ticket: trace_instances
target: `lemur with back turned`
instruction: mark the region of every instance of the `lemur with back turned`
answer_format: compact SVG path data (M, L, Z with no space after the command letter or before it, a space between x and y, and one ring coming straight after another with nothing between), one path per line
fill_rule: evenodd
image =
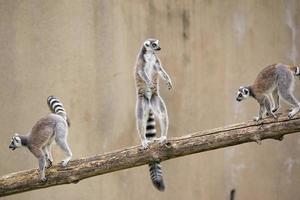
M279 109L280 105L280 97L289 104L293 106L293 109L288 113L288 117L291 118L295 116L299 112L300 108L300 104L293 94L294 84L295 80L295 76L300 76L300 68L297 66L292 66L281 64L273 64L263 69L258 75L255 81L252 85L248 86L241 86L238 91L236 99L237 101L241 101L249 97L252 97L256 99L260 105L258 116L253 119L256 121L258 121L262 119L264 113L267 112L266 114L274 118L278 117L274 113ZM274 104L272 109L271 102Z
M156 51L162 50L157 39L147 39L143 44L138 54L136 63L135 68L135 76L137 93L136 112L137 127L140 137L142 145L144 149L148 148L149 143L151 139L155 139L156 135L155 122L155 117L157 118L160 124L161 135L158 139L160 143L166 142L169 122L168 119L167 109L163 100L159 94L159 76L166 81L169 90L172 88L172 84L171 80L169 76L163 68L159 59L157 55L156 56ZM149 164L151 179L155 187L161 191L165 188L163 180L161 168L159 162Z
M15 149L23 146L28 148L31 153L38 159L39 166L40 176L41 181L46 181L45 172L45 168L48 168L52 166L53 158L51 152L51 146L54 141L55 140L58 145L65 153L67 157L62 161L62 165L66 166L72 157L72 153L67 142L67 139L69 122L68 118L62 103L60 102L58 98L53 96L49 96L47 100L48 105L52 113L45 116L38 120L27 135L22 135L16 134L12 137L11 142L9 146L10 149L15 150Z

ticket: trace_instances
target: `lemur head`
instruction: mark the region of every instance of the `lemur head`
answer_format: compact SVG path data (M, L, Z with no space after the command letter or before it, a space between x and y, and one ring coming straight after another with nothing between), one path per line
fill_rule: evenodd
M250 91L248 87L241 86L238 91L237 94L236 100L239 101L241 101L249 97L250 95Z
M159 40L155 39L148 39L144 42L144 46L147 51L157 51L161 50L161 48L159 44Z
M14 149L21 147L22 145L21 139L19 135L17 134L16 134L12 137L10 145L9 144L9 148L12 150L16 150Z

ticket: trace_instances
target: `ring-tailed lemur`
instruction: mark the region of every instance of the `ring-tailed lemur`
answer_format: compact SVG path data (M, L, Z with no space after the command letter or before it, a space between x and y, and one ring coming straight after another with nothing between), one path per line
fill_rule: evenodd
M160 76L165 80L168 87L170 90L172 87L172 83L170 78L163 68L159 59L154 52L160 50L159 41L156 39L147 39L143 44L137 58L135 69L135 75L137 94L136 113L137 123L137 127L141 140L143 148L147 148L151 138L152 140L156 135L154 116L157 117L160 124L161 133L161 137L158 139L160 143L164 142L167 138L168 124L168 117L167 110L165 104L163 100L159 94L159 85L158 76ZM165 187L162 175L162 171L159 162L149 164L150 172L150 176L152 181L154 185L158 190L163 191Z
M136 113L137 123L137 127L141 140L143 148L148 148L148 141L145 135L146 131L146 124L150 109L154 112L155 117L159 120L161 132L161 136L159 139L160 142L164 142L167 138L168 124L168 116L166 107L164 102L160 96L159 93L158 76L160 76L165 80L168 87L171 90L172 86L171 80L169 76L165 71L161 65L160 59L156 56L155 51L160 51L159 41L156 39L147 39L143 44L137 58L135 69L135 75L137 94Z
M15 134L12 138L11 143L9 146L10 149L15 150L15 149L23 146L27 147L34 156L38 159L40 174L40 178L42 181L46 181L45 172L45 168L52 167L53 158L51 152L51 146L54 140L55 140L59 147L65 152L67 157L62 161L62 165L66 166L72 157L72 153L67 142L68 129L67 116L62 104L59 99L53 96L48 96L47 102L52 113L47 115L36 122L32 129L27 135L23 135Z
M260 106L258 117L253 118L256 121L261 120L266 110L268 116L276 117L275 113L280 106L279 100L281 98L294 107L290 113L289 111L288 117L291 118L300 111L300 105L299 101L295 98L293 94L294 84L295 79L294 76L300 76L300 68L296 66L292 66L281 64L273 64L263 69L258 75L254 83L250 86L245 87L241 86L238 91L236 99L237 101L241 101L246 98L251 97L255 98L259 102ZM271 101L274 103L273 108L271 108Z
M165 187L164 181L163 179L163 175L160 163L159 162L156 162L149 164L150 177L154 186L160 191L164 191ZM153 113L150 109L149 116L147 121L146 130L146 138L150 140L156 137L155 118Z

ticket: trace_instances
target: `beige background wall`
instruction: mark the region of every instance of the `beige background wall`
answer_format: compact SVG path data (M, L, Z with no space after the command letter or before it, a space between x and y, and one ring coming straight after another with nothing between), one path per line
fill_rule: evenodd
M135 127L135 91L133 75L133 68L138 50L144 38L155 37L161 40L162 50L159 55L174 84L174 90L169 92L162 83L161 93L166 102L170 117L169 137L181 136L189 133L252 119L259 106L252 100L238 104L235 100L236 89L240 86L251 83L260 69L275 62L290 63L299 63L300 35L300 2L296 0L230 0L226 1L210 0L97 0L0 0L0 135L0 175L37 167L37 162L26 149L9 152L8 145L13 132L26 133L37 119L49 112L46 103L47 95L54 94L61 98L71 118L72 126L70 130L69 141L75 158L106 152L140 143ZM115 200L164 199L187 199L220 200L229 199L230 190L236 188L236 200L298 200L300 195L300 136L296 134L287 137L283 142L271 141L264 141L263 145L247 144L185 157L164 162L163 166L167 189L163 194L153 188L150 181L147 166L117 172L85 180L76 185L65 185L16 195L4 198L8 200L29 199L64 199L68 200L95 199ZM56 146L54 152L55 161L59 162L63 155ZM300 85L298 80L295 90L299 91Z

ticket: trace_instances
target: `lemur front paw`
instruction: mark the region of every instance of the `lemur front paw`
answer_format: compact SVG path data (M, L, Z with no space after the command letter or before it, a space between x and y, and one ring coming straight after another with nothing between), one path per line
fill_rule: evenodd
M272 112L272 116L275 120L276 119L279 117L273 113Z
M67 160L63 160L61 163L63 167L67 166L67 165L69 161L69 159Z
M166 84L169 90L171 90L173 87L171 80L170 82L169 80Z
M295 115L292 111L288 113L289 120L290 119L292 119Z
M273 113L266 113L266 116L269 117L273 117L275 119L279 118L272 112Z
M261 120L263 118L255 116L253 119L255 122L256 120L256 122Z
M150 141L148 140L143 140L142 143L142 148L144 149L148 149L149 147L149 145Z
M155 86L153 82L151 81L147 83L147 86L150 88L154 88Z

